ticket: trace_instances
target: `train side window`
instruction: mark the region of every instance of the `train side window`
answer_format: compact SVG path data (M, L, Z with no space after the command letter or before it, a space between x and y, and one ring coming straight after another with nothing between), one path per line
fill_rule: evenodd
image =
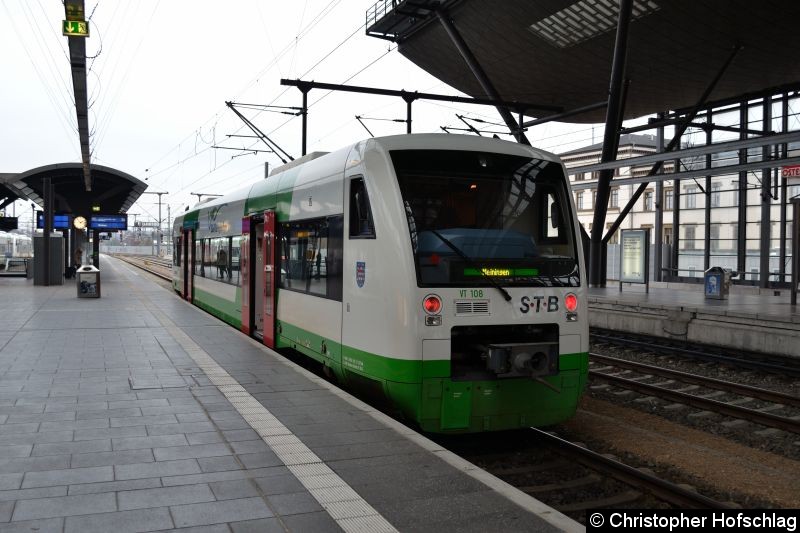
M179 267L181 266L182 256L182 246L183 236L175 236L175 250L173 254L173 264Z
M350 180L350 189L349 238L375 238L375 231L371 208L366 187L363 177L357 177Z
M307 220L282 224L280 234L280 284L281 288L335 300L341 301L343 279L342 272L343 216L335 216L322 219Z

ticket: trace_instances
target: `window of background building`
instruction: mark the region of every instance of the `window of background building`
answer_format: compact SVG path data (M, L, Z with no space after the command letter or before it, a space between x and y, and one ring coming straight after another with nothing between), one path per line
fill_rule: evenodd
M610 194L610 202L609 206L612 208L618 208L619 206L619 189L617 188L612 188Z
M729 242L729 249L734 250L738 248L738 232L739 226L736 222L731 225L731 239L727 242Z
M584 208L584 202L583 200L584 194L583 192L580 192L576 193L576 205L578 210L583 210Z
M721 203L721 183L712 183L711 189L710 202L710 207L720 207Z
M665 188L663 192L664 194L664 199L663 203L664 207L664 210L673 210L673 188Z
M696 207L696 199L698 188L692 185L686 187L684 192L686 200L685 206L687 209Z
M739 203L739 181L734 179L731 183L732 204L730 205L737 206Z
M791 199L797 196L800 196L800 185L792 185L787 187L787 198Z
M663 230L662 242L665 244L671 244L672 242L672 226L666 225L663 226Z
M598 191L594 190L592 192L592 202L590 206L589 207L590 209L598 207L597 206L597 192Z
M710 250L715 252L721 250L720 243L720 224L714 224L710 225Z
M654 194L652 190L650 191L644 191L644 211L653 211L654 207L653 202L654 198Z
M617 244L618 242L618 236L619 230L616 230L608 242L610 244ZM606 223L606 230L610 229L612 225L612 223L608 223L607 225Z
M695 250L695 226L691 225L686 225L684 228L684 244L683 248L687 250Z

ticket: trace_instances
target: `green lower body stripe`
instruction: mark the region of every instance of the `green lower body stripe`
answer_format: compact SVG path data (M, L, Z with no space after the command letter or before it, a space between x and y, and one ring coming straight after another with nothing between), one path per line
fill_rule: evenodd
M295 349L331 368L337 377L346 384L370 394L380 394L406 418L417 422L423 430L433 432L470 432L502 430L555 424L571 417L576 410L578 401L586 383L588 371L588 353L562 354L559 361L560 371L558 375L545 378L550 387L529 378L477 381L455 381L450 378L450 360L407 360L385 357L342 345L286 322L279 322L278 347Z

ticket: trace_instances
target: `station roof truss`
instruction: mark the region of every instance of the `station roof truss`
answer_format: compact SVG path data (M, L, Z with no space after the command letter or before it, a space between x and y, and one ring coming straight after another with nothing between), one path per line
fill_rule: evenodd
M93 186L90 192L86 192L84 168L83 163L60 163L37 168L18 174L10 173L0 174L0 195L7 190L17 198L31 200L43 208L44 202L43 179L50 178L54 192L54 211L86 216L92 214L92 206L99 206L102 212L107 214L126 213L128 209L147 188L147 184L128 174L112 168L94 164L90 167L93 182Z
M773 147L800 142L800 130L787 133L725 142L658 153L575 167L569 169L569 174L588 173L625 167L638 167L649 166L660 161L685 160L689 159L698 160L706 155L732 153L738 154L739 150L753 149L768 147L773 154ZM720 165L709 168L688 169L684 171L647 176L624 178L614 177L613 186L628 184L654 182L664 180L681 179L732 174L740 172L800 164L800 156L794 156L778 157L731 165ZM573 190L597 188L597 181L579 182L570 183Z
M438 19L443 12L452 22L504 101L533 101L567 110L586 108L584 113L568 117L574 122L603 122L606 111L598 102L607 96L619 7L618 0L505 0L499 3L476 0L381 0L366 12L367 34L399 43L399 52L427 72L457 89L477 98L487 96ZM634 0L629 31L625 78L631 81L624 107L624 119L694 106L712 77L737 45L742 48L711 94L709 101L732 98L770 88L772 94L800 87L800 41L796 37L795 22L800 19L800 3L795 0L705 0ZM531 109L525 114L542 117L553 114Z

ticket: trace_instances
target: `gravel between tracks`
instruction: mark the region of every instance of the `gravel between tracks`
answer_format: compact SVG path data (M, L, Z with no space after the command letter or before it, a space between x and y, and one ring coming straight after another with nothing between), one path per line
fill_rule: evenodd
M604 448L610 448L621 456L632 455L648 463L654 470L677 473L680 477L697 486L709 487L746 508L767 504L781 508L800 508L800 462L758 450L633 409L584 396L575 417L560 426L569 432L571 439L600 444Z

